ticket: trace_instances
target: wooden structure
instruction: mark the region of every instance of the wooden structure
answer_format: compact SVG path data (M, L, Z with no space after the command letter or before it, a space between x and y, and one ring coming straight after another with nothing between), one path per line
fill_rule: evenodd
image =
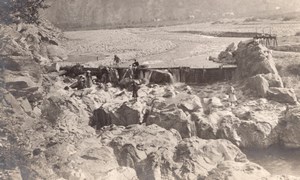
M257 33L253 38L253 39L258 41L260 43L266 46L266 47L275 46L275 47L278 46L277 36L273 34Z
M221 66L218 68L199 68L181 67L159 68L139 68L138 71L139 76L137 77L140 79L149 79L152 71L159 70L164 70L169 72L173 75L174 81L175 82L180 82L192 85L196 85L210 83L226 81L231 80L233 77L236 69L236 65L232 65L228 66ZM123 77L126 72L128 71L128 67L119 67L113 66L109 68L113 68L117 70L120 77ZM84 67L85 71L89 70L92 74L96 74L99 69L99 68L88 67ZM66 70L70 69L70 66L62 66L61 65L60 70Z

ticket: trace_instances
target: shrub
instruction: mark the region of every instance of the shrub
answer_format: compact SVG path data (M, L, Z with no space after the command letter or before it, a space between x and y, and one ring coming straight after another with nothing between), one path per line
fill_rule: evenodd
M246 22L254 22L258 21L258 19L254 17L250 17L252 18L247 18L243 21Z
M287 16L283 18L282 21L290 21L296 18L293 16Z

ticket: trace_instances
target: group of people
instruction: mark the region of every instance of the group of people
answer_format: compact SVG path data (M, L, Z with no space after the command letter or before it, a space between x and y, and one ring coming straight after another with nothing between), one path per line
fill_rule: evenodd
M136 79L138 79L138 69L140 65L138 61L135 59L133 59L134 62L130 65L128 71L129 69L131 78ZM114 55L114 61L113 59L114 65L119 66L120 62L121 64L121 59L116 55Z
M108 83L110 83L116 86L120 85L120 83L125 77L129 81L131 86L133 97L136 100L138 96L138 91L140 83L135 80L139 78L138 73L139 63L135 58L134 61L129 67L123 75L121 78L120 76L122 69L117 68L113 68L100 66L97 71L98 72L93 72L93 75L97 78L93 79L91 71L87 70L84 74L81 74L77 76L77 81L71 85L64 88L67 90L70 88L80 90L92 87L93 84L96 84L105 89L107 89L106 87ZM114 58L115 63L119 63L120 62L120 58L119 57L115 55Z
M79 90L86 88L88 88L92 87L93 82L91 74L91 71L85 71L87 72L83 75L79 75L76 82L71 85L70 84L70 88L74 89L77 88ZM65 89L69 89L68 85Z

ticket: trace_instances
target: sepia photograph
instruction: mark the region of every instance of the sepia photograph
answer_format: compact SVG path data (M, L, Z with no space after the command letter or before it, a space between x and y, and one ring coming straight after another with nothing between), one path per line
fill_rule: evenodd
M0 0L0 179L7 180L300 180L300 0Z

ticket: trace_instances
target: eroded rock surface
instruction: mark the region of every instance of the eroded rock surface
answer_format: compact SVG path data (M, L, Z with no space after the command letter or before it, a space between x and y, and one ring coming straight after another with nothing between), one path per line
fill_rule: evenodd
M238 48L235 52L235 57L237 61L236 79L243 80L247 79L247 88L253 90L255 94L259 97L266 97L269 99L282 103L286 103L295 104L297 100L296 96L293 90L284 88L283 83L281 78L278 74L272 55L271 51L262 45L255 41L249 41L239 43Z
M300 118L300 109L299 107L295 107L297 108L286 109L285 119L283 123L284 126L282 130L282 142L286 147L295 148L299 148L300 146L299 132Z
M275 63L272 57L270 50L265 47L257 42L252 40L251 42L250 40L245 42L240 42L236 51L235 52L235 56L237 63L237 77L241 79L246 78L257 75L258 74L267 74L269 73L274 74L278 74L278 72L275 66Z

